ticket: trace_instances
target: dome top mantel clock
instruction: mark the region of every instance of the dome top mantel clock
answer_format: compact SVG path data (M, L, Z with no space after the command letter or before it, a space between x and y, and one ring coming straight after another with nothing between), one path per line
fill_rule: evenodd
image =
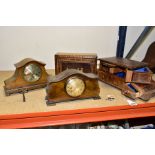
M5 86L4 87L5 92L6 96L8 96L14 93L20 93L24 91L27 91L39 88L41 88L45 87L47 83L47 79L48 75L45 69L45 63L35 60L31 58L26 58L15 64L16 69L13 76L4 81Z
M74 69L68 69L64 71L53 77L50 76L48 79L47 88L46 86L47 97L46 95L47 104L53 104L59 102L67 101L72 100L82 99L91 98L99 99L100 98L99 95L100 90L99 88L98 79L97 75L96 75L92 73L84 73L78 70Z

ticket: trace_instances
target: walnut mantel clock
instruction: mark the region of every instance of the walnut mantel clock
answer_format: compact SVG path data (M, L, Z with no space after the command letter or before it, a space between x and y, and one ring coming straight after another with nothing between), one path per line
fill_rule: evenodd
M100 89L99 88L98 79L97 75L96 75L92 73L84 73L81 71L74 69L68 69L60 73L54 77L49 77L48 79L48 83L46 88L47 96L46 95L47 104L51 104L59 102L67 101L72 100L82 99L91 98L97 99L101 98L99 96Z
M25 91L27 91L39 88L45 87L47 83L47 79L48 75L45 69L45 63L35 60L31 58L27 58L15 64L16 69L13 76L8 79L4 81L5 85L4 88L6 96L8 96L14 93L19 93Z

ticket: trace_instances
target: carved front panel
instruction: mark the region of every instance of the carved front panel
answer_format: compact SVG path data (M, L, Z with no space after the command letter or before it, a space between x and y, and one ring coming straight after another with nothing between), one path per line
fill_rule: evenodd
M60 54L56 54L55 57L55 73L57 74L67 69L77 69L83 71L85 73L95 73L96 75L97 71L97 55L76 55L72 54L68 55L64 54L65 55Z

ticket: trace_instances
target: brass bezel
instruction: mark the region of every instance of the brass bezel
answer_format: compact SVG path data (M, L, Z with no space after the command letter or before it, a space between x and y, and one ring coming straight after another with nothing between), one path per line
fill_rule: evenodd
M40 80L42 76L42 69L38 64L34 62L31 62L27 64L23 67L22 72L22 76L23 80L29 83L34 83ZM35 65L40 69L41 73L39 79L35 81L27 81L24 77L24 71L26 67L27 66L31 64L34 64Z
M77 98L81 96L84 92L86 90L86 86L85 82L81 77L77 76L71 76L73 77L69 77L66 82L65 85L65 90L66 94L73 98ZM72 96L69 94L68 93L66 89L66 87L70 80L72 80L73 79L78 79L82 80L82 81L84 84L84 89L82 93L80 95L76 96Z

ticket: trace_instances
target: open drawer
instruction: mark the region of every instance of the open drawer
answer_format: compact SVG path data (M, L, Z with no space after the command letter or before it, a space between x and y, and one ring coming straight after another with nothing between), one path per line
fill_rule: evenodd
M147 67L142 67L144 68L133 69L135 70L127 70L126 73L126 77L125 82L129 82L138 83L148 84L151 83L152 79L152 75L153 75L152 71Z
M155 82L153 81L152 80L150 84L140 84L130 83L126 83L123 89L122 90L122 94L124 94L124 95L129 97L133 99L139 98L145 101L147 101L152 97L155 95Z

